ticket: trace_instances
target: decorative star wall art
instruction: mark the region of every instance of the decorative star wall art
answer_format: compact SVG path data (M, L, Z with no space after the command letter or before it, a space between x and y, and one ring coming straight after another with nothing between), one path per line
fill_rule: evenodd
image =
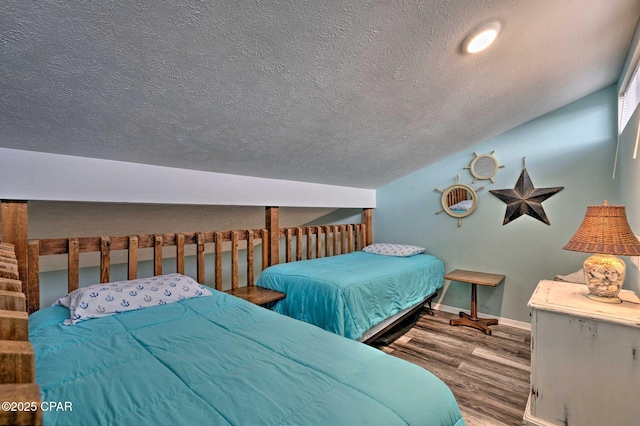
M492 190L488 191L507 204L507 207L503 223L505 225L523 215L528 215L550 226L550 223L541 203L560 191L565 187L535 188L529 176L525 165L514 189Z

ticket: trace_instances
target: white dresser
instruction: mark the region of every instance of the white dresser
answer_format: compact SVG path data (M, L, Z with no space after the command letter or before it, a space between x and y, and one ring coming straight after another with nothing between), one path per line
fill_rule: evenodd
M523 421L525 425L597 426L608 425L625 426L640 425L640 300L632 291L622 290L620 296L623 300L623 304L607 304L588 299L586 285L544 280L540 281L528 304L531 309L532 341L531 364L531 391Z

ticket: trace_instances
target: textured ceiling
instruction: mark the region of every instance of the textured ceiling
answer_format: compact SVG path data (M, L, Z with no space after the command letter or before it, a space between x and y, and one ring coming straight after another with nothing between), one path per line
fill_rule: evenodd
M640 12L639 0L383 1L348 0L266 1L111 1L5 0L0 5L0 146L4 147L245 175L371 188L380 186L616 82ZM459 54L458 46L468 31L490 19L500 19L504 28L493 47L475 56Z

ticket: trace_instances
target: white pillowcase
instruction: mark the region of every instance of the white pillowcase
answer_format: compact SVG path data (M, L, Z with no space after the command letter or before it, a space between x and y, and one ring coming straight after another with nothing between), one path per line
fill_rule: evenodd
M363 248L362 251L370 253L389 256L406 257L411 256L425 252L425 248L417 246L411 245L406 245L387 243L377 243L370 245Z
M213 295L210 291L191 278L179 273L165 275L133 280L91 285L87 287L80 288L57 300L53 305L61 305L67 307L70 312L70 318L64 321L64 325L72 325L85 320L108 316L123 312L172 303L190 298L208 296Z

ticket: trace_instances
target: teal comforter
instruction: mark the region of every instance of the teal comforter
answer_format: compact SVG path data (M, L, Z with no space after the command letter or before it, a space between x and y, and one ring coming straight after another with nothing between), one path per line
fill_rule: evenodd
M422 301L444 285L444 265L441 260L433 256L423 254L407 257L384 256L365 252L356 252L348 254L302 261L271 266L263 271L256 285L286 293L286 297L278 302L273 308L276 312L310 323L337 334L357 340L369 329L389 317Z
M241 425L274 424L342 425L365 424L464 425L459 409L449 388L428 371L367 346L338 336L214 290L214 295L86 321L73 326L61 325L70 312L61 305L47 308L30 315L30 338L35 348L37 382L41 387L43 401L71 402L73 411L44 411L44 425Z

